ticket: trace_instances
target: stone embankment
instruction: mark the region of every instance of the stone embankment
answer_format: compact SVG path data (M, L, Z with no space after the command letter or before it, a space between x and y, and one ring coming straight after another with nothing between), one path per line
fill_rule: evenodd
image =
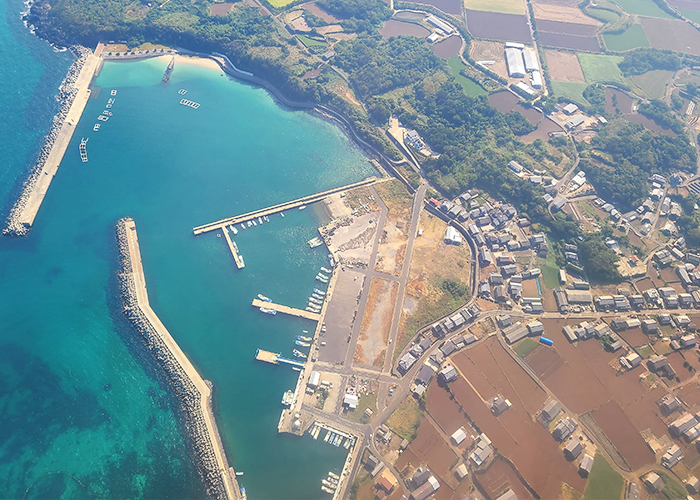
M216 499L236 499L240 497L234 471L228 465L222 443L214 422L211 400L212 383L202 379L196 372L179 348L173 348L173 339L156 317L144 297L145 285L133 220L128 217L117 221L116 230L120 263L118 276L121 295L123 312L141 335L141 340L152 356L155 363L161 368L179 401L187 430L194 450L197 469L204 482L209 498Z

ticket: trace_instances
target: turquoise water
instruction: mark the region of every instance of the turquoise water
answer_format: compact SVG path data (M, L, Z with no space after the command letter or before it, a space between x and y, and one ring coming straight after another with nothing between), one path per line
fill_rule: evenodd
M115 267L114 222L124 215L136 220L152 306L204 377L214 382L217 420L233 466L246 474L240 479L252 498L319 498L321 477L342 466L346 451L306 438L276 434L282 393L295 385L296 371L254 362L256 347L292 354L294 337L314 325L303 320L263 315L249 307L257 292L289 305L304 307L319 267L327 263L325 250L310 250L305 242L314 236L317 220L313 210L293 211L284 218L272 216L270 224L242 231L235 237L247 267L236 271L224 240L212 234L193 237L191 227L366 177L375 170L339 129L309 114L280 109L265 91L237 83L207 69L177 64L169 85L159 84L166 63L154 60L135 63L106 63L72 142L27 239L0 238L0 429L0 497L31 498L202 498L204 489L194 473L175 407L118 311L113 276ZM4 128L28 127L10 148L2 144L2 199L6 207L49 122L56 105L37 97L57 86L71 59L64 54L55 55L43 42L23 37L21 30L0 25L0 35L26 47L45 45L40 58L32 50L21 56L0 51L0 73L13 65L25 71L0 86L15 103L0 102ZM114 87L118 90L112 116L97 133L91 129ZM187 98L202 103L198 111L179 105L178 88L188 88ZM81 137L89 137L87 165L80 162L77 145ZM7 25L19 23L8 14ZM5 2L8 11L19 7Z

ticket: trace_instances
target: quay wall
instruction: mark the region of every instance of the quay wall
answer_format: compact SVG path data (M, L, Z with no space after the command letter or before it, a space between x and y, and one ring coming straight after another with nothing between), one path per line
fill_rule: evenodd
M101 60L87 48L80 46L73 46L70 50L78 56L58 89L57 99L61 104L34 165L31 169L18 198L10 211L3 234L22 236L27 234L32 224L50 184L58 169L90 94L89 86Z
M209 498L216 500L238 500L240 496L234 469L229 466L221 439L215 421L212 408L212 383L201 378L174 340L149 306L134 221L129 218L119 219L116 225L116 232L119 254L119 267L118 278L123 312L141 336L141 340L170 383L181 406L185 421L185 426L194 449L196 467L204 483Z

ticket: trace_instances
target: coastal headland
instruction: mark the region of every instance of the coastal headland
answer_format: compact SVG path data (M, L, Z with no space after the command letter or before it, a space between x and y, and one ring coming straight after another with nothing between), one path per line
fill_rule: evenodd
M120 256L119 280L123 303L123 312L142 335L145 344L170 381L182 406L188 432L195 449L197 470L203 479L209 497L214 499L237 500L241 497L234 470L228 463L212 410L212 384L202 378L150 306L137 236L135 222L130 218L124 218L117 221L116 230Z
M10 212L4 233L18 236L25 235L32 226L41 205L66 151L85 107L91 95L90 85L101 64L102 43L98 45L94 52L79 46L72 49L78 53L78 58L72 66L60 87L57 98L62 104L50 130L36 163L24 185L22 192Z

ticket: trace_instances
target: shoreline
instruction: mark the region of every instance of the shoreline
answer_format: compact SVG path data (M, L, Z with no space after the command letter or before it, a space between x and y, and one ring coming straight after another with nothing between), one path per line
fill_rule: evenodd
M37 160L25 180L20 194L9 212L3 234L18 236L25 236L32 226L53 178L56 174L91 94L90 85L95 74L99 70L102 59L98 56L102 46L99 44L94 54L91 50L81 46L72 47L71 50L78 53L78 57L69 69L67 74L60 86L56 99L62 102L61 107L53 119L53 123L37 156Z
M187 430L195 451L195 465L198 473L202 479L208 496L213 499L239 500L241 496L234 469L229 466L224 448L214 416L212 396L213 386L211 382L203 379L150 307L142 264L135 223L132 218L123 218L116 222L116 233L119 255L119 268L118 277L123 313L141 335L141 339L171 384L181 407Z

